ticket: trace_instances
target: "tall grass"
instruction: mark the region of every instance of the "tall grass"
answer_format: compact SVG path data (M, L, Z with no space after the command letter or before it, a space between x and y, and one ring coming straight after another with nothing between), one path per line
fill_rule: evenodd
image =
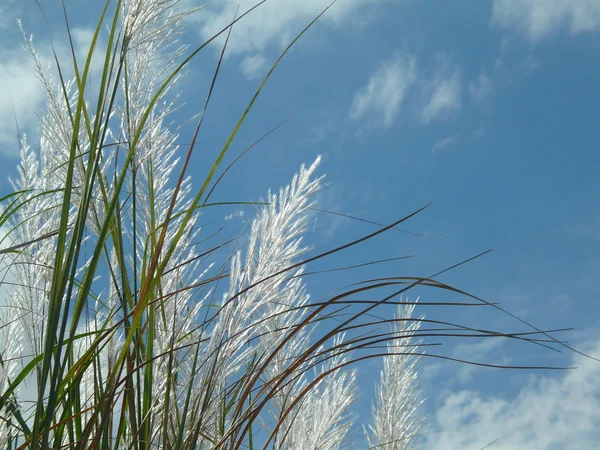
M179 10L178 0L106 0L85 61L71 59L74 79L65 79L65 62L56 59L57 78L44 69L30 37L24 41L46 93L47 109L41 120L40 145L33 149L23 136L19 175L13 182L14 192L4 197L0 224L6 232L2 253L9 301L0 313L0 448L59 449L236 449L240 448L335 449L349 446L354 419L350 409L358 394L356 362L383 357L384 363L373 406L372 423L363 429L370 448L407 449L416 445L419 428L416 361L423 354L422 339L429 336L501 336L544 345L537 329L530 333L508 334L413 317L414 303L401 295L417 285L463 293L474 306L489 303L434 280L434 276L370 279L345 288L321 302L311 301L304 280L308 264L369 240L409 219L424 208L357 240L318 254L310 253L301 238L308 228L307 216L324 177L316 175L320 159L302 167L287 186L260 203L246 239L220 240L200 227L200 217L216 204L210 199L216 184L228 180L222 162L238 132L277 65L318 16L288 46L265 77L202 180L192 186L189 164L233 25L251 11L244 12L218 34L195 49L177 43L187 11ZM179 104L175 87L189 61L221 35L225 43L190 146L179 149L176 131L166 123ZM395 319L373 321L371 313L386 304L399 305ZM90 88L92 57L101 59L103 68L99 84ZM107 29L105 51L97 42ZM228 256L220 263L219 255L228 250ZM356 301L356 295L373 299Z

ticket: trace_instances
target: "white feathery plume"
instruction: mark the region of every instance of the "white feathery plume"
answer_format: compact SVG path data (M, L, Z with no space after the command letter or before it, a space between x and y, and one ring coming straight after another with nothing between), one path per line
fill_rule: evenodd
M218 398L227 381L232 379L241 370L246 370L253 356L257 358L254 364L258 366L282 336L263 336L257 349L255 341L251 343L251 337L279 327L285 316L272 316L293 307L304 305L308 298L299 279L292 279L302 273L302 267L276 275L280 271L292 265L306 250L301 244L301 237L306 228L306 211L312 204L311 196L319 189L322 177L311 179L320 161L319 156L309 168L302 165L299 174L294 176L290 185L280 190L278 195L268 192L268 204L252 222L247 249L243 266L241 251L232 257L229 290L223 297L222 306L218 313L206 352L212 363L206 366L207 374L205 379L210 378L210 383L219 383L214 386L214 412L218 413ZM282 360L276 360L273 366L275 370L268 375L273 376L283 368ZM297 319L303 314L287 312L287 319ZM297 351L291 346L290 351Z
M316 383L299 402L285 419L284 424L280 432L281 438L273 448L283 450L337 450L347 447L346 438L354 422L348 410L357 397L356 388L356 370L348 370L342 367L350 360L350 352L340 353L340 349L344 349L343 343L344 335L338 335L333 339L332 355L323 351L323 347L319 348L316 353L323 353L327 358L314 373L315 379L331 371ZM295 386L294 392L290 394L291 399L296 398L305 387L308 382L305 378L302 383Z
M10 297L10 306L18 311L19 320L28 348L36 355L42 353L48 304L47 293L52 274L52 267L55 251L54 239L42 239L22 249L10 262L10 271L15 280L14 288ZM8 223L12 231L7 237L10 244L18 244L36 240L55 231L58 226L60 215L58 204L58 196L54 193L46 193L58 187L51 185L48 174L48 168L40 162L24 137L21 144L20 178L11 181L13 189L24 192L19 198L22 207L10 217Z
M46 91L47 109L42 120L39 158L23 140L22 144L20 178L12 183L15 189L27 191L20 200L28 200L10 219L9 223L14 229L10 237L13 243L29 242L58 230L60 219L61 189L64 185L73 131L70 112L74 110L78 99L77 92L73 92L74 80L66 81L65 94L50 72L44 70L40 59L33 46L32 39L25 37L25 47L33 59L36 74ZM124 135L131 138L131 131L136 127L160 80L158 76L173 68L173 62L183 49L177 49L168 53L169 58L161 57L160 51L168 47L170 37L176 29L171 10L178 1L135 1L135 11L127 8L127 12L135 13L135 35L141 37L146 32L146 38L134 40L135 44L130 47L135 65L131 72L129 97L133 102L131 110L121 112ZM34 355L40 354L43 348L48 302L47 292L52 275L55 241L53 237L39 241L23 249L10 267L16 281L11 307L22 312L20 320L27 342ZM172 193L172 189L165 187L177 163L172 159L177 148L173 144L176 137L161 124L173 108L171 103L152 108L151 118L144 128L146 132L137 150L140 155L135 162L141 166L139 178L152 187L156 202L154 206L158 214L153 223L142 220L141 232L132 238L145 242L157 223L164 219L165 204ZM197 273L197 263L179 264L198 256L193 246L180 246L172 257L173 268L163 281L164 292L171 292L204 275ZM75 162L72 188L71 209L73 217L80 200L80 187L84 180L87 161L85 155L89 148L88 135L82 126L78 136L78 151L81 155ZM163 305L174 305L164 317L177 319L180 333L187 333L191 327L199 305L184 314L191 292L185 291ZM99 191L93 195L87 222L90 230L98 235L99 224L103 222L104 203ZM108 173L117 146L103 148L100 171L105 180L109 197L112 178ZM189 207L190 202L185 199L191 187L186 180L179 195L176 212ZM162 323L155 336L161 351L166 349L164 344L166 325ZM138 200L142 208L150 202L142 187ZM188 225L190 238L196 221L195 215ZM154 167L153 177L148 176L146 168ZM81 350L83 345L92 343L89 339L76 346ZM80 274L86 267L85 262L77 269ZM180 221L174 221L170 226L175 230ZM151 39L152 28L160 31ZM110 353L114 354L114 343L111 339ZM123 280L110 280L117 283ZM166 242L173 238L169 235Z
M372 407L372 416L373 424L364 430L370 448L375 448L385 450L408 450L416 448L414 438L424 422L416 417L416 411L423 401L419 399L417 390L418 374L415 367L421 354L414 350L419 343L411 342L411 339L419 329L420 319L411 319L415 307L415 303L408 305L399 305L395 321L392 326L392 330L397 339L390 341L387 345L388 356L383 357L383 367L376 390L376 398Z
M7 308L3 311L0 305L0 339L0 392L5 392L9 386L14 380L22 364L21 358L23 349L21 341L22 335L20 331L21 325L17 315L17 310L13 308ZM9 416L0 421L0 448L10 448L14 443L13 441L16 437L16 433L13 427L15 424ZM20 388L18 388L9 401L12 407L17 408L20 407L16 401L19 395Z
M122 83L123 94L127 101L126 108L120 109L121 135L125 137L124 148L128 148L141 124L145 113L164 79L175 67L175 63L187 46L177 46L176 38L181 30L180 23L182 15L175 12L179 0L132 0L124 3L124 30L129 38L128 49L127 83ZM179 147L175 143L178 137L164 123L175 109L178 96L167 102L170 90L182 76L178 74L169 84L152 107L135 150L129 185L135 188L135 210L129 212L136 223L136 229L127 229L135 246L137 261L129 260L130 266L145 267L148 249L156 239L165 220L174 191L172 181L176 174L178 160L175 156ZM213 264L200 269L199 253L192 243L201 230L196 226L199 214L195 213L186 224L186 237L171 256L166 272L160 279L160 290L154 294L162 299L156 307L154 316L148 326L153 326L153 353L158 354L168 353L173 345L185 346L202 338L197 331L198 316L204 302L200 301L191 304L192 290L182 288L196 284L208 273ZM174 359L166 356L157 359L153 365L152 404L150 421L151 435L157 436L162 432L160 421L164 413L168 375L177 374L177 385L186 386L192 382L191 359L188 350L175 352ZM179 188L171 221L165 225L167 229L163 252L170 247L184 219L182 212L193 206L190 198L191 184L188 176ZM174 409L181 398L171 389L170 408ZM160 437L156 437L156 445L160 445Z

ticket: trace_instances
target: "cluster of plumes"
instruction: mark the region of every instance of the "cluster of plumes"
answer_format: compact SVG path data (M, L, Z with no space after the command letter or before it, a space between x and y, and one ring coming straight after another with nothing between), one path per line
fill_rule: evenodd
M301 169L288 186L269 197L251 224L246 249L234 251L229 260L228 289L219 295L217 279L223 278L209 258L194 242L201 237L200 209L193 199L189 177L175 191L174 182L178 175L177 135L165 122L176 107L177 94L169 100L170 90L179 77L173 78L141 125L152 98L183 52L174 39L180 32L182 14L176 12L178 0L131 0L123 4L124 47L127 63L120 93L125 102L101 119L107 138L98 162L98 172L87 214L82 249L92 249L106 220L120 220L124 234L108 239L102 264L94 273L94 293L76 327L80 336L65 359L70 365L87 355L101 333L103 341L78 383L83 424L91 419L110 372L129 377L127 388L142 394L134 412L125 411L124 392L113 404L108 433L118 435L123 448L134 445L142 428L151 448L230 448L254 410L260 412L253 422L276 449L303 450L346 448L354 420L350 408L358 394L356 370L348 367L351 357L340 333L306 355L313 342L318 323L307 318L311 310L303 277L305 266L299 263L309 250L301 241L308 224L307 213L323 179L314 175L320 160ZM73 134L72 112L79 101L75 80L62 86L45 71L30 39L25 41L47 95L47 111L42 120L39 151L33 149L22 139L20 175L13 183L20 205L7 222L10 232L3 246L29 243L16 254L4 255L7 303L0 312L0 393L4 393L26 364L44 351L48 297L57 247L55 233L61 221L61 207ZM373 411L373 423L365 432L370 446L385 449L407 449L421 424L413 417L418 404L416 393L415 351L397 348L417 332L418 321L408 322L413 307L398 310L397 341L389 345ZM142 318L144 349L137 354L139 369L133 374L115 365L121 352L133 306L127 303L138 294L174 196L174 205L158 260L169 257ZM25 380L28 392L16 388L1 414L5 419L0 425L0 447L7 448L19 433L10 413L16 411L31 422L34 409L20 402L24 398L35 398L40 368ZM89 165L90 137L82 126L76 134L78 156L74 165L70 216L76 215ZM134 140L138 142L127 170L127 181L120 195L118 216L107 218L107 200L115 194L117 173ZM75 278L87 270L89 262L82 255ZM61 444L68 445L72 436L64 432ZM174 253L164 251L176 243ZM249 429L243 442L254 432ZM247 398L237 400L247 390Z

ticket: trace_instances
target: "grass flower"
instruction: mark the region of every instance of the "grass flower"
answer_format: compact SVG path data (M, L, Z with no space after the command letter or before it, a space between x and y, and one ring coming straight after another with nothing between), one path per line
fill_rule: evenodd
M0 447L12 449L187 449L220 450L258 447L290 450L343 449L352 444L355 415L351 407L360 394L357 362L380 355L384 362L372 412L372 423L363 428L371 448L412 449L422 421L417 418L417 370L420 319L413 319L414 303L399 308L390 333L377 334L382 321L371 322L372 312L419 285L446 290L453 289L428 277L400 277L362 281L319 301L312 301L306 281L307 265L381 234L413 216L416 212L362 238L318 254L303 242L316 192L321 189L323 176L316 176L321 159L301 168L288 185L262 201L246 236L219 242L200 226L200 219L213 205L210 196L223 175L222 161L274 69L294 43L313 25L312 21L292 42L272 66L200 184L188 176L189 161L211 99L209 92L190 147L179 148L177 129L169 122L181 99L175 88L188 62L211 42L229 32L233 23L196 49L178 44L186 14L178 0L120 0L106 3L85 60L72 59L73 78L68 79L66 66L57 61L56 74L44 69L30 36L24 43L46 95L46 109L41 121L39 146L33 147L22 137L18 178L12 181L14 192L4 197L0 224L6 232L1 253L8 303L0 312ZM468 332L522 339L519 335L481 331L446 323L439 336L448 336L448 326L460 337ZM90 88L91 59L102 62L99 84ZM380 342L388 343L386 355L375 353ZM105 26L108 31L102 48L98 39ZM375 294L391 288L397 291L380 298ZM356 300L356 295L369 295L369 301ZM218 77L223 52L213 79ZM111 16L110 4L117 3Z
M419 329L420 321L412 318L416 302L409 305L399 305L395 320L392 325L392 332L395 338L387 344L388 355L383 357L383 365L376 391L376 396L372 409L373 424L364 430L370 447L385 450L406 450L414 448L413 439L417 434L423 422L417 418L417 410L422 402L418 400L417 392L418 382L418 374L415 367L420 355L413 350L418 347L418 342L411 343L411 339Z

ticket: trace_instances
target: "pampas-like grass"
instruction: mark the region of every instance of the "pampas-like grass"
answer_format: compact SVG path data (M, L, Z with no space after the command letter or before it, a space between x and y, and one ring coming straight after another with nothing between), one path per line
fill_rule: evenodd
M422 420L418 414L416 362L423 352L418 349L419 319L412 318L415 303L403 299L389 333L377 334L382 322L364 322L370 312L418 285L451 290L427 276L364 281L320 302L312 302L304 280L307 264L368 240L411 218L416 212L365 237L315 256L303 243L308 214L324 177L316 175L321 158L301 168L287 187L268 195L250 225L247 244L240 249L237 241L199 243L207 236L198 219L212 204L210 199L221 163L239 129L281 58L314 22L308 25L276 61L231 133L205 179L198 184L186 175L194 143L185 152L176 145L178 134L166 121L179 103L175 87L188 61L219 35L194 50L176 43L187 11L181 12L178 0L119 0L111 18L107 2L85 61L72 60L75 76L68 80L59 61L57 76L43 69L31 38L24 39L35 71L46 92L46 111L42 118L39 147L34 148L22 137L19 176L13 181L14 193L5 197L0 223L6 231L2 254L8 303L0 312L0 448L59 449L211 449L267 448L297 450L347 449L354 438L352 406L360 392L355 362L382 356L384 364L373 405L372 424L363 424L369 446L381 449L413 449ZM342 314L356 294L371 294L392 286L399 291ZM88 91L92 55L104 63L99 85ZM98 49L98 36L108 26L107 49ZM218 251L234 247L225 264L218 264ZM211 98L209 93L194 136L195 141ZM489 333L456 326L458 337L466 332ZM489 335L535 340L493 331ZM375 350L380 342L388 343L384 354ZM228 35L231 25L218 34Z

